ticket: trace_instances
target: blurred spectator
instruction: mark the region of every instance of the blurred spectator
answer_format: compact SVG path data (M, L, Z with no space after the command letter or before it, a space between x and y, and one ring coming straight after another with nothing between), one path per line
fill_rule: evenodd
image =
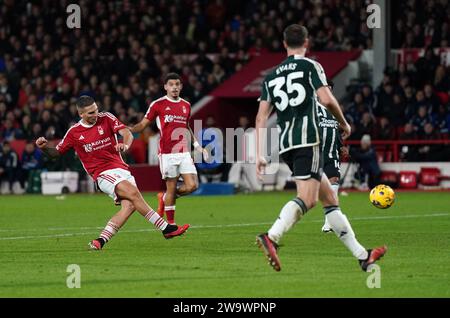
M361 122L357 126L352 138L353 139L359 139L363 137L363 135L367 135L374 136L376 132L375 120L374 116L369 113L370 112L366 112L362 114Z
M418 157L417 146L416 146L410 144L401 146L400 159L403 161L416 161ZM416 133L412 124L411 123L407 123L404 127L404 131L400 134L399 139L402 140L414 140L418 139L417 133Z
M381 117L379 120L376 130L377 131L375 135L376 139L383 140L391 140L395 138L395 132L394 127L390 124L389 119L385 117Z
M2 146L2 150L0 153L0 185L2 181L7 181L9 185L9 191L13 193L13 188L14 182L19 181L19 170L20 168L19 163L18 156L15 151L11 149L9 142L5 141Z
M448 107L447 107L442 104L440 106L439 104L439 109L438 113L434 115L433 119L434 125L435 126L437 131L441 136L444 139L448 139L450 131L450 112L448 111Z
M350 120L354 123L358 123L361 122L362 117L364 113L369 111L369 109L365 103L363 99L363 94L358 92L354 96L353 101L348 108L346 114Z
M390 113L389 114L389 120L395 127L400 126L406 122L405 117L406 109L405 104L403 98L401 94L394 94L393 99L393 108L392 108ZM384 118L386 117L381 117Z
M7 141L11 141L17 138L18 138L22 137L22 133L20 129L15 128L12 120L8 119L7 119L4 124L4 127L2 133L2 139Z
M418 86L422 86L428 82L432 82L434 79L435 70L439 64L439 58L435 54L432 47L427 47L424 56L418 59L415 64L416 65L417 73L421 75L419 79Z
M432 85L428 84L427 83L424 87L424 100L425 102L428 106L428 112L429 114L436 113L438 110L440 104L440 100L433 91L433 89Z
M443 147L439 144L432 144L428 145L420 145L418 148L418 161L440 161L445 158L442 158L441 153ZM424 128L423 133L419 135L419 139L422 140L432 141L440 139L431 123L427 123Z
M373 112L373 108L375 103L375 99L372 88L370 85L364 85L362 89L362 91L363 103L368 106L369 111L372 112Z
M418 138L418 136L415 130L414 131L414 126L410 123L406 123L408 124L405 124L403 131L400 135L399 138L401 140L414 140Z
M447 72L445 67L443 65L439 65L436 69L433 84L436 90L436 91L445 93L449 91L450 91L450 80Z
M375 106L374 113L377 116L389 116L390 111L394 108L394 103L393 96L394 92L393 89L394 89L392 84L389 80L388 82L384 83L379 91L377 95L377 102Z
M25 188L25 183L28 179L30 171L36 169L42 169L42 152L37 150L35 147L35 142L29 141L26 145L22 155L21 164L22 171L21 172L21 180L20 180L22 188Z
M362 136L361 140L360 149L350 148L350 155L353 160L359 164L358 175L359 173L359 180L361 183L360 189L365 189L372 188L379 183L379 178L381 171L378 164L377 157L375 150L371 146L371 139L370 135L366 135Z
M416 116L413 117L412 121L411 121L414 127L414 129L420 136L424 131L425 125L429 123L431 124L432 120L431 116L427 113L426 108L425 106L420 106L418 109Z

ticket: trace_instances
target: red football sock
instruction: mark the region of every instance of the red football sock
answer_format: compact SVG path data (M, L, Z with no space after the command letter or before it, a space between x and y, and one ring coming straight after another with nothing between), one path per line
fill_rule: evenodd
M175 224L174 215L175 217L175 205L173 206L165 206L165 212L168 224Z

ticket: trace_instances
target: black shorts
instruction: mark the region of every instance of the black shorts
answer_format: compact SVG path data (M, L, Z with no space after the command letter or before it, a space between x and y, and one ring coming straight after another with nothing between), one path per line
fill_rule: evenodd
M324 161L323 171L329 179L333 177L338 177L336 178L340 179L340 163L338 160L334 159L328 159Z
M318 144L316 146L297 148L281 154L281 157L283 160L289 167L292 172L292 176L296 179L302 180L306 180L312 178L316 179L320 182L322 177L323 169L323 163L321 150Z

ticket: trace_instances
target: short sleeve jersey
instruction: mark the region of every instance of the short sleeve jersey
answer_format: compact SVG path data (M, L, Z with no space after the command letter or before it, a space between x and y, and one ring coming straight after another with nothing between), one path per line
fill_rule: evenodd
M260 99L266 101L275 106L277 114L277 124L280 135L280 154L296 148L318 145L320 143L319 132L317 122L316 91L321 87L327 85L325 73L321 65L316 61L297 55L290 56L280 64L270 73L266 77L262 84L262 91Z
M187 142L189 133L188 127L191 111L190 103L183 99L173 100L165 96L152 102L147 111L145 117L150 121L156 120L161 135L159 152L162 154L189 152L190 150L190 146Z
M117 141L117 131L127 127L118 120L115 116L108 112L98 114L97 122L92 125L86 125L81 120L67 131L64 137L55 148L61 154L63 154L73 147L86 171L95 181L101 172L112 169L119 168L128 170L128 166L123 160L120 154L115 148Z

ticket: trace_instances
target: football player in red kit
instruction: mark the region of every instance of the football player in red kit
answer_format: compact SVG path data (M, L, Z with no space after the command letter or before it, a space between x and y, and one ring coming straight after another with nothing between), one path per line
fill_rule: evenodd
M198 183L197 172L190 151L190 144L188 140L194 141L193 145L196 150L203 153L203 157L207 160L208 154L195 139L189 124L191 109L190 103L180 97L180 93L182 89L182 84L180 76L175 73L168 73L164 79L164 88L166 91L166 95L154 101L150 104L147 112L142 121L131 128L131 132L140 132L155 119L160 132L159 160L162 178L166 181L166 193L162 192L158 193L158 213L162 218L165 212L169 224L175 224L175 203L177 197L189 194L198 189ZM183 179L183 184L177 188L177 184L180 174Z
M120 211L111 218L98 238L89 243L90 248L96 250L102 249L105 243L109 241L125 223L132 213L136 210L163 233L164 237L168 239L182 234L189 228L188 224L182 226L170 225L155 212L145 201L137 187L135 180L128 169L128 165L123 161L120 153L128 150L134 138L128 128L109 112L100 113L94 99L88 96L81 96L77 101L77 107L81 120L69 129L56 148L48 146L48 142L43 136L37 139L36 144L44 153L51 157L57 157L67 152L70 148L74 148L84 168L97 184L99 189L114 199L115 203L122 205ZM120 144L117 139L117 132L124 138Z

